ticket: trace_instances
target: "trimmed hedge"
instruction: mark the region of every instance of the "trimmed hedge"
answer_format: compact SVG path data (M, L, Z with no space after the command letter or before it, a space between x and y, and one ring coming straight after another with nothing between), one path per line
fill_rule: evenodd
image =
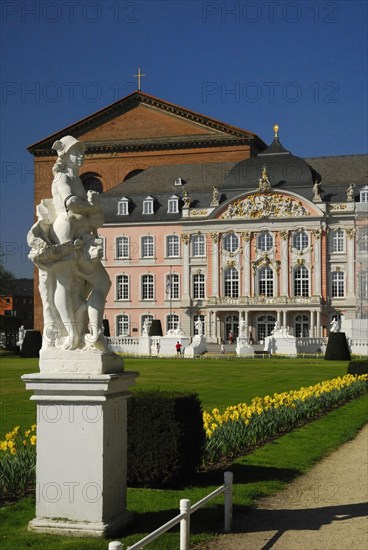
M346 338L345 332L331 332L329 335L325 354L324 359L329 360L349 360L350 362L351 357L350 352Z
M42 346L42 336L40 331L36 330L26 330L25 337L23 342L21 351L20 356L24 358L32 358L39 357L39 352Z
M164 488L180 488L194 477L197 468L200 464L205 440L201 404L197 394L155 391L135 391L128 401L128 486L135 487Z
M347 374L351 374L353 375L360 376L358 375L368 374L368 360L352 360L354 361L350 361L348 365Z

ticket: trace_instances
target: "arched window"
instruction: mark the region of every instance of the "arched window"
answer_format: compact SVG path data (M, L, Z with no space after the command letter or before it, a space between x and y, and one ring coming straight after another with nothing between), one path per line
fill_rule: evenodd
M168 235L166 239L166 251L167 257L179 257L179 237L176 235Z
M258 285L259 289L259 296L273 296L273 270L269 267L264 267L259 270L258 276L259 275Z
M344 297L344 273L339 271L335 271L331 273L332 287L332 298L340 297Z
M116 299L119 300L128 300L129 298L129 279L128 275L118 275L116 279Z
M147 274L142 276L141 283L141 292L142 300L153 300L154 298L154 279L153 275L149 274Z
M151 197L149 196L145 198L143 202L143 214L153 214L154 212L154 199Z
M225 271L224 278L224 295L228 297L239 297L239 274L236 268L230 268Z
M95 191L99 193L103 193L103 185L100 179L101 176L96 173L91 172L81 175L81 180L86 191L90 190Z
M153 236L143 236L141 242L142 258L153 258L154 256L154 240Z
M170 274L172 275L167 275L166 280L166 289L165 287L166 295L167 299L179 299L180 296L179 291L179 275L174 273Z
M116 238L116 258L119 259L124 259L129 258L129 238L125 236L121 236Z
M308 246L309 241L307 233L304 231L298 231L293 234L293 247L298 250L305 250Z
M302 314L295 316L294 335L297 337L308 337L309 335L309 319L307 315Z
M116 318L116 336L128 336L130 331L129 330L129 320L128 315L122 314L123 315L118 315Z
M260 341L260 340L264 340L265 337L270 336L274 328L276 322L276 318L272 315L263 315L257 318L257 340Z
M179 199L176 195L172 195L168 201L168 213L178 213L179 211Z
M118 202L118 210L117 214L120 215L128 215L129 213L129 202L127 198L126 197L122 197Z
M309 274L308 269L304 266L299 266L294 269L294 296L307 297L309 296Z
M201 234L192 235L191 241L192 243L192 253L193 257L201 257L205 256L205 236Z
M273 238L271 234L267 231L262 231L257 237L257 248L262 251L268 251L272 249L273 245Z
M239 247L239 240L236 234L229 232L223 236L222 243L223 249L231 253L235 252Z
M179 326L179 315L176 314L166 315L166 332L168 332L170 330L176 330Z

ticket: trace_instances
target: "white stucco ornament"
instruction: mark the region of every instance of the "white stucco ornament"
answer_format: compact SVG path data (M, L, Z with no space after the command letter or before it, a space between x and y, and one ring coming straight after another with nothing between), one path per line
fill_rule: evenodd
M103 315L106 297L111 285L109 277L101 262L103 241L98 237L97 229L102 226L104 220L98 193L91 191L86 192L78 173L84 159L85 145L71 136L66 136L54 143L53 149L57 151L58 157L53 169L54 178L51 187L52 198L42 200L37 207L38 220L29 231L27 238L31 250L29 256L39 269L39 289L42 301L44 322L43 343L40 355L40 368L42 372L42 360L47 358L50 372L90 372L85 354L83 357L77 354L90 352L94 361L94 372L105 372L104 368L105 359L102 355L111 355L107 347L107 342L103 334ZM109 360L110 369L114 370L113 361ZM58 364L58 357L62 357L62 366ZM72 354L73 358L68 367L68 359Z

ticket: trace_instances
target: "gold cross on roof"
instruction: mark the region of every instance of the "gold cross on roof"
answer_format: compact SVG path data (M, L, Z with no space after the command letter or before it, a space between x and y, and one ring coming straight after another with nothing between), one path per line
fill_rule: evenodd
M141 73L140 67L138 67L138 73L134 75L133 76L133 77L137 77L138 81L138 91L142 90L141 89L141 77L145 77L147 75Z

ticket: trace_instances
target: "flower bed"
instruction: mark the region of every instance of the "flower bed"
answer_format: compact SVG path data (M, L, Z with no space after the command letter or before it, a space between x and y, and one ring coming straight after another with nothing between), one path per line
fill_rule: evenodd
M242 403L227 407L223 413L216 408L209 412L205 411L203 415L206 438L204 457L204 463L219 461L224 458L228 459L240 454L247 449L264 442L277 435L289 431L299 425L333 408L359 396L365 392L368 375L356 376L346 375L311 386L263 397L255 397L250 404Z
M36 448L36 423L22 434L18 425L10 432L5 435L5 439L0 442L0 492L3 498L14 498L25 495L34 486L35 482Z

